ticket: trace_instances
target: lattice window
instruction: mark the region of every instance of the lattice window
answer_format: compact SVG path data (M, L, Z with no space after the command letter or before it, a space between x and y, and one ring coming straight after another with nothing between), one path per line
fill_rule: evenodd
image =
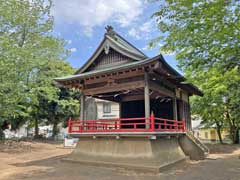
M103 113L111 113L111 103L107 102L104 102L103 105Z

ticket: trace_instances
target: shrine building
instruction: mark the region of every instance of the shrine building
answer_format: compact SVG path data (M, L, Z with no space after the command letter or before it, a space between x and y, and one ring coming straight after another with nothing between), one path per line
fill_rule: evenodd
M203 144L191 135L191 117L189 101L189 97L193 95L203 96L203 93L194 85L186 82L186 78L169 65L161 54L154 57L149 57L134 46L113 30L112 26L107 26L105 35L100 44L93 54L80 69L77 70L75 74L55 79L56 84L61 87L74 88L79 90L81 94L81 113L80 118L76 120L70 119L68 123L69 132L70 136L80 138L77 147L69 157L68 160L91 164L114 165L127 168L157 170L169 165L184 160L189 156L193 159L202 159L208 150ZM114 102L119 104L119 118L98 119L96 115L97 113L95 98L104 100Z

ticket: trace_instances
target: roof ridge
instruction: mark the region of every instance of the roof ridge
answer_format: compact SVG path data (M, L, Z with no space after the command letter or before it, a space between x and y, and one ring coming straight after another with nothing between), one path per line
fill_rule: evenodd
M144 54L144 53L131 43L128 41L115 31L114 30L112 26L109 25L105 28L106 30L105 36L109 36L113 38L113 39L117 41L114 36L117 36L131 47L147 58L148 58L148 56Z
M97 48L87 61L83 64L83 66L78 69L75 73L76 74L84 72L90 65L92 63L93 63L96 58L104 47L102 46L107 46L107 44L114 46L115 47L111 47L120 53L125 54L125 55L130 57L135 60L143 60L149 58L148 56L147 56L137 48L117 33L114 31L112 26L108 26L104 29L106 29L106 33L104 34L104 38L101 42Z

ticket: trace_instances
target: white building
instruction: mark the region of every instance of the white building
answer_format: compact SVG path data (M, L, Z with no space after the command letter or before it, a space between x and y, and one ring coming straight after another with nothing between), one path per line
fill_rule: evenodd
M120 108L118 103L109 101L107 101L99 99L95 99L97 106L97 119L113 119L118 118L120 117L119 112L120 112L119 109Z

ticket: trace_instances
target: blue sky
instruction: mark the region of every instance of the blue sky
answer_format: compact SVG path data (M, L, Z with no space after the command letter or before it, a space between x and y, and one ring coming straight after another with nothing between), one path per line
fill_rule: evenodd
M59 37L65 39L68 43L66 47L71 50L71 54L68 60L73 67L78 68L84 64L95 50L101 41L105 32L105 27L108 25L113 25L114 30L150 57L152 57L160 53L161 44L152 49L147 48L150 40L160 35L155 23L151 16L158 8L160 2L150 3L145 0L73 0L69 1L63 0L54 0L54 6L52 10L55 19L54 34ZM169 54L163 54L169 64L176 68L176 62L173 55Z

